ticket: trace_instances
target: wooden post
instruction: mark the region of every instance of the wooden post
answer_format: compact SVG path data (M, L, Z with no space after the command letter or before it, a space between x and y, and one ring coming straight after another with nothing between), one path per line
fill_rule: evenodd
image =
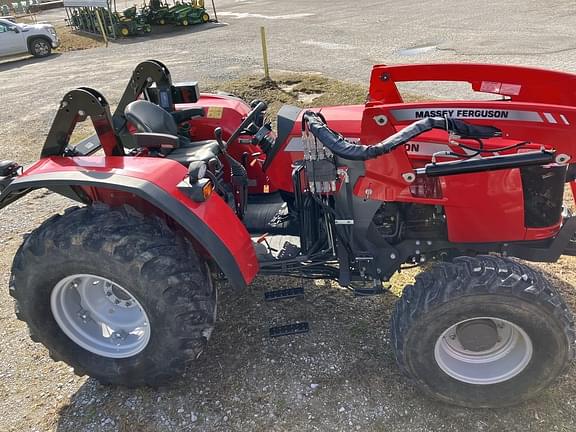
M96 8L96 14L97 18L101 31L103 37L105 42L105 46L108 47L108 40L106 32L106 30L104 27L102 19L100 15L100 8Z
M219 23L218 22L218 19L216 10L214 2L214 0L212 0L212 5L214 14L215 22Z
M265 27L261 26L263 27L260 27L261 38L262 48L263 57L264 69L265 78L266 80L270 80L269 68L268 59L267 45L266 40L266 36Z

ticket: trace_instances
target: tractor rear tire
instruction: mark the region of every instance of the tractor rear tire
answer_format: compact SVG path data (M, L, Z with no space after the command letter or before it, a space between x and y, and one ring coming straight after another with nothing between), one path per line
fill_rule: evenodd
M394 311L390 327L392 345L398 365L420 390L434 398L447 403L474 408L492 408L513 405L536 396L566 370L574 356L575 331L572 315L556 289L537 271L514 260L492 256L458 257L451 263L440 263L417 276L415 284L407 286Z
M92 376L102 383L134 387L144 385L158 386L184 373L193 360L202 353L215 324L216 294L207 267L187 239L171 230L162 220L143 216L131 207L112 208L99 204L86 207L75 207L46 221L25 239L14 259L9 291L15 299L17 317L28 324L31 339L47 347L53 360L63 361L73 367L76 374Z

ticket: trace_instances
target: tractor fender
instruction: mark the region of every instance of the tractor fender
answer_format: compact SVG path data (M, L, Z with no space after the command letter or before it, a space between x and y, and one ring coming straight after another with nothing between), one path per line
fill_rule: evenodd
M167 216L184 230L191 238L217 265L234 287L243 288L253 280L259 267L252 241L245 227L232 210L218 194L214 193L205 201L200 203L192 201L185 193L179 190L177 186L187 173L187 169L177 162L165 159L138 157L51 157L43 159L25 170L23 174L13 179L0 194L0 209L35 189L46 188L84 203L101 202L114 206L126 204L162 216Z

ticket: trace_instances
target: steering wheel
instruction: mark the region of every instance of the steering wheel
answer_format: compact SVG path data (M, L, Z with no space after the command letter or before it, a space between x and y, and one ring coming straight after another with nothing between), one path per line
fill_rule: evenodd
M259 101L254 108L250 111L246 117L225 143L226 148L238 138L242 133L254 120L258 115L267 109L267 105L264 101Z

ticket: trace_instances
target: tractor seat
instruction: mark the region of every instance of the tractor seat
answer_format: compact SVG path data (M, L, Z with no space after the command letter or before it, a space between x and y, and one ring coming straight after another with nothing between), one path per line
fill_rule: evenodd
M180 147L171 150L165 157L179 162L186 166L187 166L194 161L204 161L207 163L218 156L220 149L216 140L209 140L193 141L185 140L188 142L181 143ZM181 141L183 141L182 137L179 137Z
M139 132L144 132L165 134L174 136L178 138L178 143L176 147L172 148L164 148L160 149L161 153L167 158L177 161L187 166L194 161L203 161L207 163L211 160L216 158L220 152L219 146L216 140L208 140L192 141L185 137L178 134L178 126L172 115L166 110L155 104L145 100L137 100L127 105L124 111L126 119L135 126Z

